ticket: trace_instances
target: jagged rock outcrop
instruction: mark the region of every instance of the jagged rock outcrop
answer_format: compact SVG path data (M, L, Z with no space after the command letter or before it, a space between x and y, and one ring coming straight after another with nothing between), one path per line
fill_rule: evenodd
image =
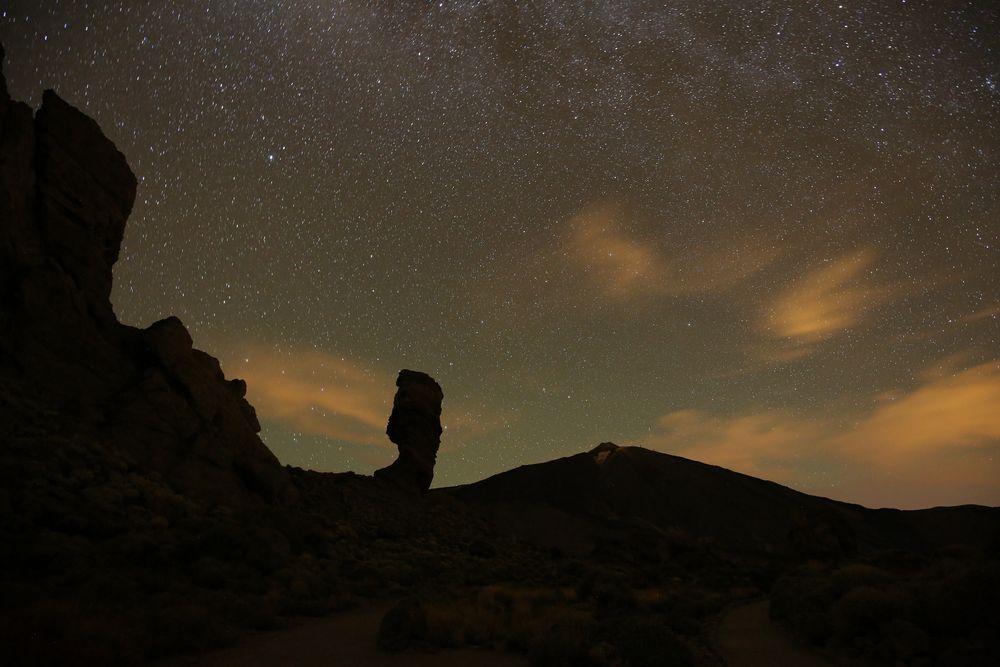
M430 487L442 430L440 419L443 392L435 380L425 373L403 369L399 374L396 382L397 390L386 432L392 442L398 446L399 452L398 458L390 466L376 471L375 477L389 481L405 489L416 491L426 491Z
M0 47L0 425L0 446L20 440L44 442L46 434L104 445L125 454L141 472L158 475L183 493L208 501L237 507L290 498L292 491L287 472L256 435L260 428L241 381L226 381L217 360L193 347L189 334L177 318L167 318L142 331L119 323L110 303L113 271L138 184L124 157L94 121L48 90L36 115L27 105L10 99L2 72L3 51Z

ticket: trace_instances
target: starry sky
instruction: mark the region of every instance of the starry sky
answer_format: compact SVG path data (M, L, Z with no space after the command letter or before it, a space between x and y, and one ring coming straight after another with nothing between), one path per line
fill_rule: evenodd
M1000 506L1000 12L992 2L644 2L639 0L404 2L289 0L120 1L0 0L0 32L11 94L36 106L47 87L95 118L127 157L141 184L115 275L114 304L121 320L140 327L175 313L231 376L247 378L266 441L282 462L321 470L371 472L396 456L383 431L400 367L430 372L444 387L444 432L434 485L463 484L512 467L590 449L601 441L641 445L731 468L821 495L876 506L920 507L973 502Z

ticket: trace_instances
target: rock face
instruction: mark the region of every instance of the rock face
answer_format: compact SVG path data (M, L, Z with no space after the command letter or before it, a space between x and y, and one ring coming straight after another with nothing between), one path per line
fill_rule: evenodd
M2 73L3 52L0 47L0 425L0 446L29 438L42 442L46 433L104 444L125 454L141 472L158 475L182 492L212 502L241 507L290 497L288 474L256 435L260 428L253 409L245 399L245 383L226 380L217 360L193 348L189 334L177 318L165 318L142 331L119 323L111 305L112 274L136 192L136 179L123 156L95 122L48 90L37 115L25 104L11 100Z
M377 478L384 479L408 490L425 491L430 487L442 430L440 418L443 393L440 386L428 374L404 369L399 373L396 383L398 388L386 432L392 442L398 446L399 452L398 458L389 466L374 472Z

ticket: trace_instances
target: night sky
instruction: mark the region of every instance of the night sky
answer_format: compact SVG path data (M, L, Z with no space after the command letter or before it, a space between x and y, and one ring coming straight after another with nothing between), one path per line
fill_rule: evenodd
M174 313L189 327L197 345L220 358L228 376L247 378L266 442L283 462L321 470L370 472L396 456L384 433L399 368L427 371L444 387L444 433L434 485L465 483L512 467L582 451L608 440L680 454L837 499L900 507L1000 502L1000 24L995 3L927 2L734 2L540 2L101 1L0 0L0 31L10 92L36 106L47 87L94 117L127 157L141 184L115 277L114 305L122 321L140 326Z

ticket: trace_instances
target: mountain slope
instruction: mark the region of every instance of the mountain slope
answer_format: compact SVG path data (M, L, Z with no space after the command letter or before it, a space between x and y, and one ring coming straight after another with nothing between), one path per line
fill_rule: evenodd
M967 543L994 550L1000 543L1000 509L971 506L914 511L876 510L801 493L778 484L698 462L637 447L620 447L606 442L590 452L517 468L472 484L443 490L461 499L484 506L503 528L528 540L580 551L641 525L661 531L680 531L694 538L708 538L725 547L748 551L807 554L838 552L849 556L858 550L932 548L952 543Z

